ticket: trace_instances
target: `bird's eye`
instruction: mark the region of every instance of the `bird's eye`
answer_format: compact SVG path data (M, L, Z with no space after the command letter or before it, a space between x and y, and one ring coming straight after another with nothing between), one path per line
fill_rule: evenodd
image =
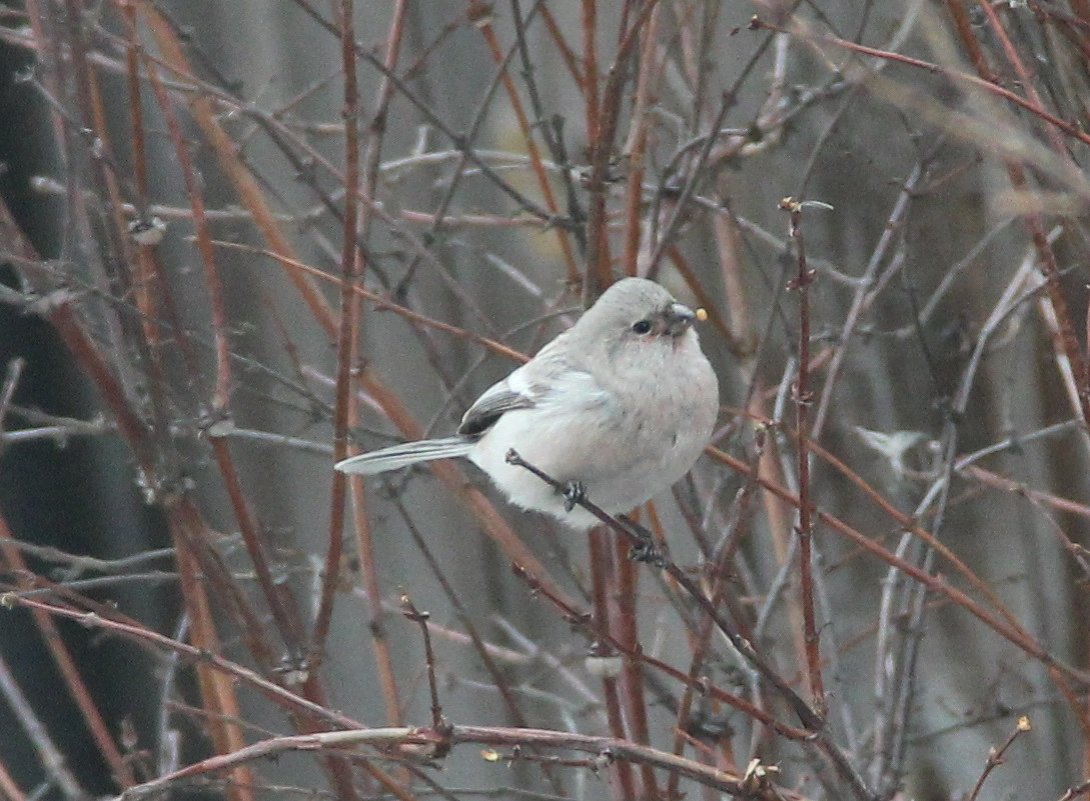
M630 329L635 333L641 335L648 334L652 329L652 325L651 321L645 319L635 322Z

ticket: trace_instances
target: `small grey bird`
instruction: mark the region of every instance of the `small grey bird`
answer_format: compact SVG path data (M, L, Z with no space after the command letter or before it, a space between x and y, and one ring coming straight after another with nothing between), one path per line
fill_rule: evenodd
M565 485L579 483L590 501L611 514L626 513L676 482L690 469L708 442L718 413L718 382L692 327L697 315L653 281L628 277L613 284L573 326L542 348L535 357L487 390L465 414L455 436L408 443L349 458L334 465L341 472L371 475L435 459L466 457L484 471L516 506L549 513L576 529L590 528L600 521L526 469L506 461L511 448L524 460Z

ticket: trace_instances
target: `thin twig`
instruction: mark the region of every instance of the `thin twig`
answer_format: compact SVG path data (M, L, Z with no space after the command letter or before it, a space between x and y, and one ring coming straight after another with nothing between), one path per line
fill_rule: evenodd
M798 272L789 286L799 294L798 370L794 390L797 438L797 474L799 502L797 531L799 547L800 595L804 626L804 635L809 685L816 710L823 718L827 710L821 667L819 634L815 618L812 542L814 531L810 495L811 494L808 413L812 400L809 375L811 326L810 315L810 285L814 279L814 273L807 265L801 224L803 203L787 197L779 205L790 214L790 238L794 246Z
M966 797L966 801L976 801L983 786L988 777L999 765L1003 764L1005 753L1021 734L1031 731L1031 725L1028 717L1023 716L1018 719L1016 727L999 748L990 748L985 766L970 794Z
M400 600L402 614L408 620L419 625L425 652L425 666L427 673L432 719L432 727L438 731L444 729L445 723L437 689L435 660L428 623L430 617L430 613L418 611L408 594L402 593Z

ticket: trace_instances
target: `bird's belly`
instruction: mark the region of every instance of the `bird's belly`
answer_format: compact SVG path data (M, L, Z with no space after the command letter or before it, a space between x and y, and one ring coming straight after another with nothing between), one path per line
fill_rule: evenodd
M650 403L647 408L621 410L614 408L588 414L586 408L577 415L551 414L539 408L507 412L481 440L470 456L517 506L560 516L574 526L589 526L598 522L582 508L565 513L563 495L524 468L506 463L507 452L513 448L524 460L563 484L576 481L584 485L588 499L608 513L617 514L629 511L678 480L699 455L708 437L705 431L692 432L692 426L682 427L691 433L677 430L676 425L667 425L662 413L668 407Z

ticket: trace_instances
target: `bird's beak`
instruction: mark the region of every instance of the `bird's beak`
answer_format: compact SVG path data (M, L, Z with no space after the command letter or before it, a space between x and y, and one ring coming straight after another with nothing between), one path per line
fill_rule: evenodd
M667 309L664 316L666 324L666 330L672 336L676 337L685 333L691 326L695 320L697 315L691 308L679 303L673 303Z

